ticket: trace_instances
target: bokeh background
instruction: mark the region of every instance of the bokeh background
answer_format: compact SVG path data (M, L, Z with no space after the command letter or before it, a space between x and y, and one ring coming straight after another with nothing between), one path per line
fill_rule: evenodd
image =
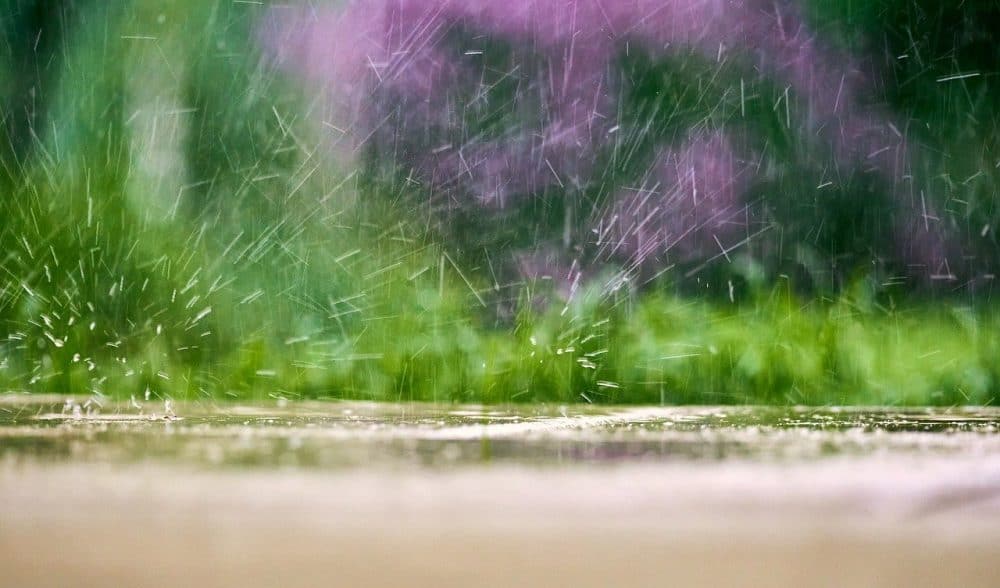
M542 205L514 219L469 213L452 223L432 222L418 213L421 189L408 190L391 163L345 156L326 120L330 96L274 57L261 37L277 10L336 12L338 2L291 5L222 1L126 2L5 0L0 17L0 388L119 397L225 398L314 397L481 402L600 402L978 404L994 402L1000 383L1000 325L992 298L1000 172L1000 48L991 37L1000 3L915 0L804 2L808 25L823 42L856 57L877 81L867 99L906 124L907 141L921 147L915 171L922 192L956 249L950 280L915 279L884 253L896 204L861 174L841 182L836 196L817 203L816 186L824 182L789 118L786 89L765 78L752 79L684 50L621 64L632 87L631 120L655 119L660 132L721 126L738 116L764 141L768 164L753 200L767 234L724 256L659 267L641 282L608 289L600 269L568 301L558 276L503 270L505 258L540 243L566 221ZM757 99L742 103L731 96L742 81Z

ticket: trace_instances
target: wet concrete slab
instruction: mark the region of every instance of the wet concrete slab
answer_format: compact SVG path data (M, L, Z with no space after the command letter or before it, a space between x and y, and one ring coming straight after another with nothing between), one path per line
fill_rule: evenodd
M185 583L220 586L407 585L777 585L995 585L1000 544L1000 411L991 409L649 407L611 408L541 406L495 407L333 403L227 405L5 395L0 402L0 586L173 586Z

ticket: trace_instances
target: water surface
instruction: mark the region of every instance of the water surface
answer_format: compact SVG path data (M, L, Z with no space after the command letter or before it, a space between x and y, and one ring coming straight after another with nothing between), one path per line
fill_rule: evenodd
M0 586L114 585L169 586L185 583L239 586L342 584L347 585L653 585L698 583L768 585L994 585L1000 537L1000 409L986 408L951 409L517 406L513 407L265 401L250 405L4 395L0 405Z

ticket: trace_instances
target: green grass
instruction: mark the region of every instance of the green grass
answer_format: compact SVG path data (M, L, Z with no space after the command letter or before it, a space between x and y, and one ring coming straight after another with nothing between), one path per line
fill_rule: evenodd
M754 260L752 247L718 263L706 295L668 274L651 288L603 294L592 285L565 307L546 279L503 290L522 300L501 303L516 313L498 322L492 275L476 257L445 244L420 220L409 218L405 198L385 194L323 149L324 133L302 88L265 67L249 43L253 5L181 2L160 12L140 3L118 9L92 8L50 70L50 125L24 158L4 160L0 206L0 390L189 399L339 398L473 402L717 403L946 405L994 403L1000 389L1000 311L985 289L973 294L906 291L859 264L844 287L813 290ZM890 97L894 108L927 124L923 136L943 156L927 163L926 189L956 231L981 236L980 252L994 253L997 223L997 106L988 75L943 85L934 79L965 67L928 18L926 2L893 2L828 10L826 33L853 47L862 33L896 46L910 25L923 61L906 61ZM799 243L792 226L782 228L788 251L803 251L810 232L803 224ZM796 202L801 179L777 185L776 203ZM699 75L677 83L703 84Z
M100 250L100 261L88 265L89 256L60 258L60 238L80 239L67 225L50 228L48 242L10 253L6 266L22 263L2 294L11 334L0 346L0 387L25 391L190 398L339 398L473 402L734 403L821 404L988 404L994 402L1000 376L1000 317L989 305L969 306L956 301L895 303L866 277L835 299L797 297L787 282L756 291L735 302L680 297L663 289L608 297L595 289L578 296L570 306L556 304L544 311L522 311L509 325L493 326L478 301L489 295L487 287L474 293L440 248L408 236L403 225L395 226L396 240L362 231L338 248L311 238L308 230L286 241L265 242L269 233L224 244L200 233L173 236L154 232L135 239L177 243L170 255L143 245L127 250L113 229L77 229L87 250ZM543 298L549 283L524 286ZM334 268L320 280L310 273L312 267Z

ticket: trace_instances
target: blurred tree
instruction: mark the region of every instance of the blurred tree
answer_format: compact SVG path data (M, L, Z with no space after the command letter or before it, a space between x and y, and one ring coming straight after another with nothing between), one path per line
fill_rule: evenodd
M54 81L58 78L65 54L69 51L66 42L68 32L89 0L1 0L0 5L0 66L3 70L3 88L0 97L0 128L3 132L0 159L5 174L15 174L34 144L38 139L37 127L48 124L46 118L51 100L51 92Z

